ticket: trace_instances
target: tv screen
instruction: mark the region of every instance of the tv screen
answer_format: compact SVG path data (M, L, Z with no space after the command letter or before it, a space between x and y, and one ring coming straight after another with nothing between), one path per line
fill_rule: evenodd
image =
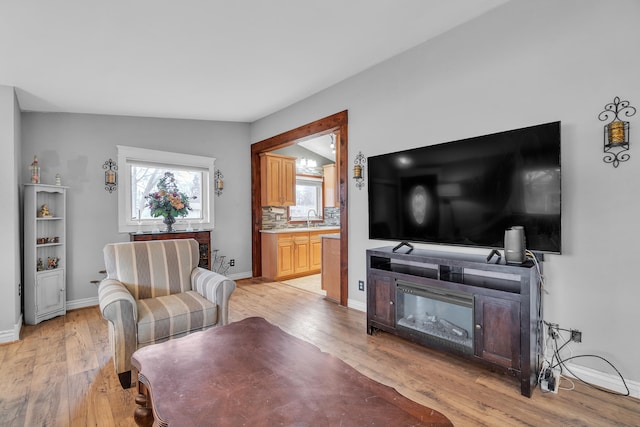
M552 253L561 253L561 196L560 121L535 126L371 157L367 159L369 199L369 238L374 239L494 248L504 248L504 231L511 226L523 226L525 231L526 248L533 251Z

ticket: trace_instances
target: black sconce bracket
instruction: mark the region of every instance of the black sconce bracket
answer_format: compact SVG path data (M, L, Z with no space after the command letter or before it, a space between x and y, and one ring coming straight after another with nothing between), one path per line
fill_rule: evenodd
M117 189L117 172L118 168L116 163L111 159L107 160L102 167L105 171L105 177L104 175L105 183L105 190L111 193Z
M611 163L616 169L621 162L625 162L631 158L627 152L630 147L629 137L630 131L630 127L629 122L621 120L620 117L630 117L636 114L636 108L632 107L628 101L621 101L619 97L615 97L612 103L608 103L598 117L600 121L611 121L604 126L604 136L603 151L605 154L602 160L606 163Z

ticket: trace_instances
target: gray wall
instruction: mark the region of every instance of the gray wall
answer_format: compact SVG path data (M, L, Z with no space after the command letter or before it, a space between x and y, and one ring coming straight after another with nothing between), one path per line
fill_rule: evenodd
M640 43L640 2L629 0L602 1L564 0L518 1L514 0L467 24L385 62L309 98L252 124L251 142L259 141L348 108L349 118L349 163L359 151L369 156L553 121L562 120L562 174L563 255L548 255L544 266L547 280L544 299L545 319L583 332L583 343L574 348L576 354L597 354L610 360L630 380L640 381L640 345L635 328L640 323L637 248L640 237L640 203L636 184L640 181L640 136L632 131L631 160L616 169L602 161L602 124L596 116L618 95L640 109L640 57L635 53ZM357 281L365 279L365 249L389 244L367 239L367 188L359 191L349 179L349 304L362 305L366 294L357 290ZM593 369L613 373L606 365L581 358L574 363ZM640 127L640 113L631 118L632 127Z
M121 145L214 157L216 161L215 165L224 175L225 188L221 197L213 196L215 205L215 228L212 234L212 248L231 258L236 258L236 265L227 272L231 276L251 276L251 225L249 124L238 123L75 114L47 113L22 113L23 140L22 153L24 159L31 159L35 153L41 166L41 183L53 184L57 173L61 174L63 185L68 186L67 264L67 300L71 308L96 302L97 290L89 281L102 278L97 272L104 268L102 249L107 242L128 241L130 235L117 232L117 193L108 193L104 188L104 172L101 166L110 158L117 161L117 145ZM31 179L26 165L22 172L22 183Z
M19 166L21 159L19 152L20 142L20 113L13 87L0 85L0 148L3 154L0 158L0 180L3 184L3 198L5 202L0 210L0 222L5 228L3 235L4 240L3 245L5 249L0 257L0 270L2 274L0 281L0 343L18 339L17 333L21 322L20 297L19 285L21 281L21 259L20 218L21 212L19 170Z

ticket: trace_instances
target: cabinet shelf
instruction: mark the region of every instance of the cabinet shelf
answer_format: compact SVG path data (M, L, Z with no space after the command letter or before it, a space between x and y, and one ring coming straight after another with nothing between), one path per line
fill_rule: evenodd
M47 273L58 271L62 271L63 269L59 267L57 268L48 269L42 270L36 270L36 275L41 275Z

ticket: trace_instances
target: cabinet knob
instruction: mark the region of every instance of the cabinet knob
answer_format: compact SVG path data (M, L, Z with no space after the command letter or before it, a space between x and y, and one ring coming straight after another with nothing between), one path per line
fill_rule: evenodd
M479 329L478 330L482 329L482 326L480 324L476 324L475 327L475 329Z
M389 304L392 305L395 303L393 301L389 301Z

